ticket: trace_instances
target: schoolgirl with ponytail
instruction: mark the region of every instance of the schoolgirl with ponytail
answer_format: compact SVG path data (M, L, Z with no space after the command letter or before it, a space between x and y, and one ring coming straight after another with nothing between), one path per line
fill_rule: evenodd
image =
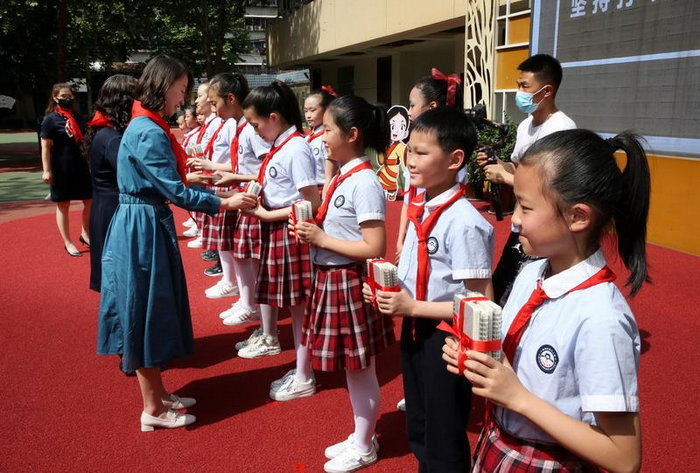
M466 351L465 375L473 386L473 393L485 397L492 405L476 454L475 471L522 471L522 465L534 465L526 471L638 471L641 460L641 442L637 377L640 353L640 337L632 311L614 282L615 275L608 267L599 242L613 229L617 252L630 273L626 283L632 297L648 279L645 245L651 179L645 153L637 136L626 132L605 141L592 131L576 129L556 132L535 142L525 153L515 173L515 192L519 205L512 220L520 229L519 239L526 253L545 257L526 266L518 276L503 312L503 363L482 353ZM449 339L443 349L449 370L456 374L456 341ZM628 161L621 172L613 154L618 151L624 152Z
M375 369L375 356L394 341L393 323L390 318L379 313L363 300L362 289L363 264L366 259L383 256L386 248L385 211L385 197L364 150L368 147L381 152L387 145L386 119L383 110L356 96L345 96L334 100L324 114L324 143L328 150L328 157L337 163L339 171L330 182L322 205L313 223L299 222L292 228L302 241L311 244L314 267L314 283L305 318L302 345L310 354L312 368L323 371L345 370L355 425L353 433L345 440L326 448L325 455L329 460L323 468L328 472L353 471L376 462L378 446L374 433L379 411L379 386ZM287 373L271 396L276 399L294 396L297 372L310 372L311 365L303 366L298 358L295 371Z
M277 318L279 308L288 308L291 313L295 347L298 358L309 356L301 348L301 334L305 304L310 287L311 269L308 245L297 241L287 233L287 223L292 203L301 199L310 201L314 210L320 206L320 198L316 180L315 164L310 147L304 138L300 108L295 95L289 87L280 81L273 81L271 85L253 88L243 103L244 112L247 120L261 138L272 145L261 164L257 179L263 190L259 206L242 212L255 217L261 221L260 246L260 264L257 277L256 303L260 304L262 334L240 349L238 355L244 358L256 358L262 356L279 354L281 349L277 335ZM315 382L309 375L301 384L308 396L315 391Z

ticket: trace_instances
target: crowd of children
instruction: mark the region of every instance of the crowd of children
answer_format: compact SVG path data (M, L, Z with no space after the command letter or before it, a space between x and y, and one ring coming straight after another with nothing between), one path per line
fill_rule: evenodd
M518 134L516 166L487 169L490 177L507 171L500 181L514 185L518 205L512 219L523 253L540 258L523 267L507 294L503 314L503 361L468 347L463 361L464 346L437 327L441 321L452 321L454 295L469 291L493 300L494 229L464 196L463 169L478 145L474 121L461 111L461 79L437 71L416 83L409 96L410 133L404 157L406 189L396 253L398 288L390 290L367 281L365 261L386 255L385 194L366 152L385 153L390 143L385 109L356 96L339 96L327 85L306 97L303 112L309 129L302 128L302 112L293 91L281 81L249 90L244 75L222 72L199 87L195 109L186 108L182 116L188 183L200 185L222 196L222 207L198 205L188 223L189 247L203 249L202 257L219 262L206 272L221 279L204 292L208 298L240 297L219 315L226 326L261 321L250 337L236 344L238 356L249 359L280 354L277 320L282 310L291 315L296 367L270 383L269 397L277 401L289 401L316 393L315 371L345 371L355 428L346 439L325 447L325 472L351 472L377 462L379 446L375 428L379 413L380 391L376 373L377 355L394 342L394 321L402 321L400 345L408 443L422 472L509 471L635 471L641 462L638 389L639 335L634 318L605 261L599 241L614 228L619 255L631 274L627 282L633 295L648 278L644 247L649 200L649 169L638 137L627 132L606 140L587 130L579 130L553 105L562 70L555 58L539 55L521 64L520 99L534 116ZM485 425L472 460L466 432L473 394L488 400ZM149 418L152 426L179 427L189 422L164 414ZM620 150L628 156L622 172L613 155ZM311 208L310 216L299 217L300 200ZM189 398L174 397L172 408L185 407ZM129 367L138 368L138 360L131 358Z

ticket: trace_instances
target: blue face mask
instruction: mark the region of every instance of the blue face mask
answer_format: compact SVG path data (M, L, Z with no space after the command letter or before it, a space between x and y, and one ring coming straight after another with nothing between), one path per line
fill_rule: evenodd
M517 91L515 97L515 101L516 105L522 112L526 114L530 114L534 112L538 107L539 103L535 104L533 101L534 96L544 89L547 86L544 86L535 93L530 93L521 91Z

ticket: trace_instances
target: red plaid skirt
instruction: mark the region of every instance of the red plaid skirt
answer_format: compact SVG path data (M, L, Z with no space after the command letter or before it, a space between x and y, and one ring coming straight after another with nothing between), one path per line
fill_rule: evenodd
M311 281L311 264L309 254L309 244L298 244L293 236L288 235L288 222L285 220L273 222L261 222L261 262L257 279L256 302L277 307L289 307L304 303L309 296Z
M230 251L233 247L233 234L237 211L227 210L223 210L212 216L206 215L200 228L202 239L202 248L206 250L217 250ZM225 188L216 188L223 191L231 190L230 186ZM215 187L207 186L212 189Z
M233 236L233 245L232 249L234 257L240 259L249 259L247 258L261 259L261 225L258 219L247 214L239 213L234 229Z
M475 450L472 473L479 473L483 472L496 473L600 473L604 471L578 457L563 447L527 441L514 437L504 431L492 421L489 427L482 430Z
M353 264L337 268L323 267L315 267L315 279L310 299L307 305L302 342L308 346L314 369L324 371L334 371L342 369L359 370L368 367L372 357L395 342L393 322L390 318L375 311L372 306L364 303L362 292L362 264Z

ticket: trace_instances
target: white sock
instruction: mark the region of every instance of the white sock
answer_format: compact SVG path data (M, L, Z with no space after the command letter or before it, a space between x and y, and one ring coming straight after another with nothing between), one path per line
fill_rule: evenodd
M376 375L374 357L372 357L370 365L366 369L351 371L346 369L346 376L347 384L352 406L355 423L354 440L355 447L362 452L369 452L372 448L372 437L374 434L379 412L380 393L378 380Z
M222 269L222 281L229 285L234 285L235 283L234 277L235 275L233 263L233 255L232 251L225 251L219 250L218 252Z
M233 258L233 264L240 295L240 303L248 309L253 310L258 309L258 305L255 301L255 295L257 276L260 260L251 258L247 259Z
M278 311L277 307L275 307L265 304L260 304L261 319L261 326L264 335L276 337L277 335L277 329Z
M307 346L301 344L303 328L303 322L305 314L305 304L299 304L290 308L292 322L294 345L296 353L296 367L295 378L297 382L304 383L310 379L312 373L310 357L308 351Z

